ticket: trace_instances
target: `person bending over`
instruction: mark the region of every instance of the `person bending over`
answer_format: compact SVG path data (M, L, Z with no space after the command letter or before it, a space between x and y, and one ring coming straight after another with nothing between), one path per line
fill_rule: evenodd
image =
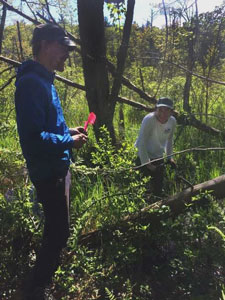
M176 119L172 116L173 108L173 102L170 98L162 97L157 102L155 111L146 115L143 120L141 126L138 137L135 144L138 150L138 164L140 165L147 164L143 168L144 175L151 176L151 184L153 191L153 195L160 196L162 193L164 172L163 155L169 156L168 161L172 166L172 167L176 167L175 161L172 157L173 149L173 138L174 132L176 125ZM151 161L157 159L161 159L157 161L153 162Z

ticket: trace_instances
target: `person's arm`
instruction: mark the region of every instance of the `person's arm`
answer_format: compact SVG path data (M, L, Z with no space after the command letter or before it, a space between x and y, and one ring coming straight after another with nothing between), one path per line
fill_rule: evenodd
M56 134L53 132L49 132L45 130L46 125L46 121L48 117L48 97L46 89L36 80L27 77L24 81L21 82L17 88L15 98L16 109L17 115L17 121L19 134L21 140L26 142L27 147L32 148L33 152L42 150L46 152L59 153L67 149L70 149L74 147L74 140L71 136L68 129L65 123L65 134Z
M172 130L168 138L167 144L166 147L166 155L170 157L168 157L168 162L170 163L172 167L176 167L176 164L174 160L172 155L173 153L173 138L176 125L176 121L174 118Z
M147 144L150 137L152 128L151 127L152 122L148 115L143 119L141 126L137 142L138 152L139 157L142 165L143 164L150 162L150 159L148 155L147 148Z

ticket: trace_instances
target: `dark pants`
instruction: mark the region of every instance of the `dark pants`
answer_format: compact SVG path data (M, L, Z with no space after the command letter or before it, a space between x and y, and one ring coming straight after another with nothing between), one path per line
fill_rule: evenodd
M163 187L164 172L164 168L163 159L151 163L157 167L155 171L152 171L147 168L147 166L144 166L140 168L140 170L143 174L145 176L151 176L150 183L150 192L155 195L157 196L161 196ZM141 160L140 162L139 156L136 161L136 165L138 166L141 165Z
M61 251L66 245L69 235L69 208L70 204L69 195L69 191L70 173L68 172L67 176L62 178L53 179L46 181L34 183L37 192L37 196L43 207L44 215L45 219L43 236L41 248L39 253L33 270L31 287L43 287L49 284L59 264L59 262Z

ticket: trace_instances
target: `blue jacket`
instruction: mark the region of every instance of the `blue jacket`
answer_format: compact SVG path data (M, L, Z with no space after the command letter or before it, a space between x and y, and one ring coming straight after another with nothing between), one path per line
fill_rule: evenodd
M64 176L68 170L70 162L70 151L73 145L73 141L70 135L69 130L65 122L59 98L53 83L54 79L54 73L50 73L40 64L32 60L28 60L19 67L16 80L15 104L18 130L22 151L26 161L30 177L33 182L50 178Z

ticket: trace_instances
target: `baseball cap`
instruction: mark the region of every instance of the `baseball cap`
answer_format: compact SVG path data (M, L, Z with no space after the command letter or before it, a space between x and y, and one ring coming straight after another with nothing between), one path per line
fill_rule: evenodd
M57 25L51 23L47 23L45 24L41 24L35 27L33 34L33 38L32 39L31 44L35 44L37 42L42 40L53 41L57 41L63 45L68 46L69 50L70 51L74 50L75 46L76 46L74 42L71 40L63 29Z
M165 106L163 107L169 107L167 108L173 109L173 101L170 99L166 97L163 97L159 99L156 104L156 107L161 107Z

